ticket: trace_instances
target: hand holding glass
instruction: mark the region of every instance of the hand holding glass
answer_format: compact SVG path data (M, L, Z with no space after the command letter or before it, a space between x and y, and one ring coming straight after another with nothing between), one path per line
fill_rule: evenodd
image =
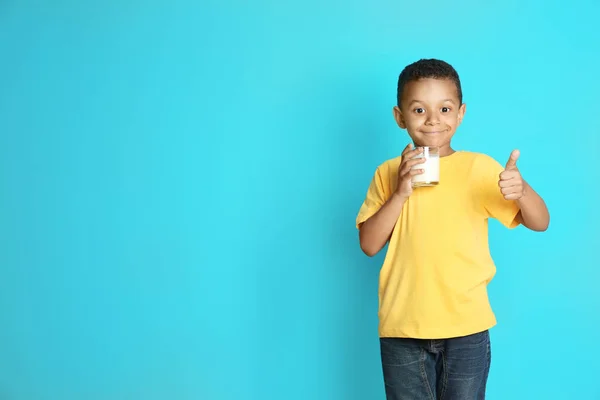
M439 179L440 175L439 171L440 167L439 154L439 147L424 146L420 146L416 148L423 150L414 158L419 158L423 157L427 160L425 162L414 166L413 169L424 169L423 173L416 175L412 177L412 187L422 187L435 186L439 184Z

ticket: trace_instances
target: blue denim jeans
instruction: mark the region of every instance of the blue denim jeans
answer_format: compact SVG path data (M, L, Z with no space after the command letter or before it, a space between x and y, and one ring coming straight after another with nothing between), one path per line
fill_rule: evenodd
M401 338L380 338L383 373L387 400L480 400L485 399L485 392L491 360L491 351L489 331L479 333L467 336L440 340L407 339Z

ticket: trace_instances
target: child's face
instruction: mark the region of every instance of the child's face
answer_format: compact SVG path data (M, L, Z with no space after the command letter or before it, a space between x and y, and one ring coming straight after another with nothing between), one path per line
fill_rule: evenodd
M441 153L446 153L450 148L450 140L464 117L466 106L459 103L457 90L453 81L445 79L432 79L428 78L410 82L404 87L400 107L394 107L394 115L397 122L400 127L407 130L414 143L418 146L439 146Z

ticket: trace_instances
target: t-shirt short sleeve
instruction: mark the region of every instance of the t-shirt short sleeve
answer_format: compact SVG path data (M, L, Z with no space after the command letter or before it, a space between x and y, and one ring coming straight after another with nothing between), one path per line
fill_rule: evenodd
M376 213L382 207L386 200L384 184L386 178L382 172L382 168L381 166L377 168L369 186L365 199L360 208L356 220L356 226L358 230L362 224Z
M509 229L516 228L519 224L516 217L520 209L517 202L513 200L505 200L498 183L500 174L505 168L494 159L488 156L481 156L477 166L480 178L479 191L483 209L489 218L493 218L497 220Z

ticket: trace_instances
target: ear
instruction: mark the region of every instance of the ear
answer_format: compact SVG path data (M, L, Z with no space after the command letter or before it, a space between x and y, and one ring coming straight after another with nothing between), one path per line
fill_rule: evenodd
M459 107L458 114L458 124L456 125L460 125L462 122L464 118L466 111L466 103L464 103Z
M393 109L393 114L398 126L402 129L406 129L406 124L404 120L404 118L400 109L398 106L394 106Z

